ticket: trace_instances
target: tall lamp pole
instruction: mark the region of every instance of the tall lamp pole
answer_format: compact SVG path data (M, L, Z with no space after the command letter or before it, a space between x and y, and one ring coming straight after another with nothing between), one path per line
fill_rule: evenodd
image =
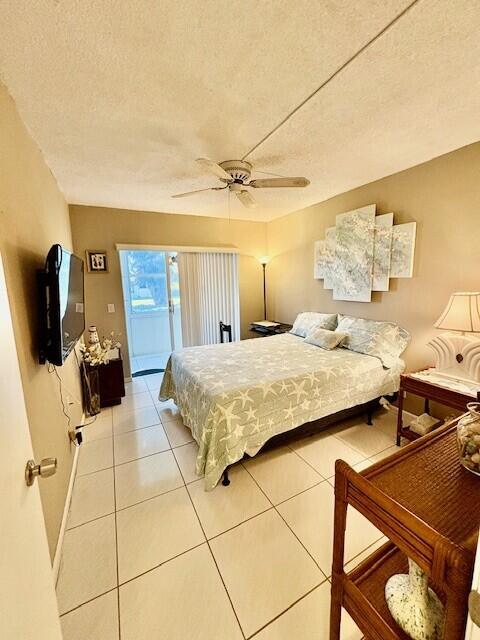
M262 256L259 260L262 265L263 271L263 287L264 309L264 320L268 319L267 318L266 296L266 266L269 261L269 257L267 256Z

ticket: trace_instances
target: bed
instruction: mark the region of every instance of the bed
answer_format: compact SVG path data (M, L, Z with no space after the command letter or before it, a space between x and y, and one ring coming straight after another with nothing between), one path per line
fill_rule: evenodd
M399 386L400 375L404 369L404 362L399 357L386 369L379 358L343 348L336 348L329 351L307 343L302 337L289 333L264 338L258 338L232 343L187 348L173 353L168 362L159 395L161 401L173 399L199 447L196 465L196 474L205 478L205 489L210 490L217 484L226 469L246 455L253 456L273 437L308 423L396 392Z

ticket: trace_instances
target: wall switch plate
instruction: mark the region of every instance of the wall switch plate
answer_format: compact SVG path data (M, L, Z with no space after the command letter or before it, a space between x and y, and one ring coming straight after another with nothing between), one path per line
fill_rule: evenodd
M107 303L107 309L108 313L114 313L115 311L115 305L113 303L109 303L108 305Z

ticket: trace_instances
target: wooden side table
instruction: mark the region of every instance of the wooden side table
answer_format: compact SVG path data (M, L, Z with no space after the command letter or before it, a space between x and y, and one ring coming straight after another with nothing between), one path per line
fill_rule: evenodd
M386 581L394 574L407 572L407 558L411 558L428 575L430 584L445 606L445 620L443 640L459 640L464 637L467 614L467 601L471 583L480 522L480 479L462 466L456 451L456 420L436 430L360 473L341 460L336 461L335 490L335 507L330 640L339 640L342 607L347 610L368 640L407 640L407 636L397 625L389 612L384 593ZM347 506L352 506L377 527L390 541L374 552L350 573L344 572L344 555Z
M405 393L409 393L425 398L424 409L425 413L429 413L431 400L440 404L462 412L466 410L467 403L480 399L480 392L467 385L453 384L447 387L448 381L443 382L430 370L415 373L405 374L401 376L398 400L398 410L396 444L400 447L401 437L411 440L417 439L421 436L403 425L403 405ZM439 421L435 427L442 425L444 421Z

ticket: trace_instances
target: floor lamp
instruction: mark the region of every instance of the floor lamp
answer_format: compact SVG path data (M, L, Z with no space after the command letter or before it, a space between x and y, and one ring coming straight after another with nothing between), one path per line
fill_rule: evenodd
M263 287L264 309L264 320L268 319L267 318L266 297L266 266L269 261L269 257L267 256L262 256L259 260L262 266L263 270Z

